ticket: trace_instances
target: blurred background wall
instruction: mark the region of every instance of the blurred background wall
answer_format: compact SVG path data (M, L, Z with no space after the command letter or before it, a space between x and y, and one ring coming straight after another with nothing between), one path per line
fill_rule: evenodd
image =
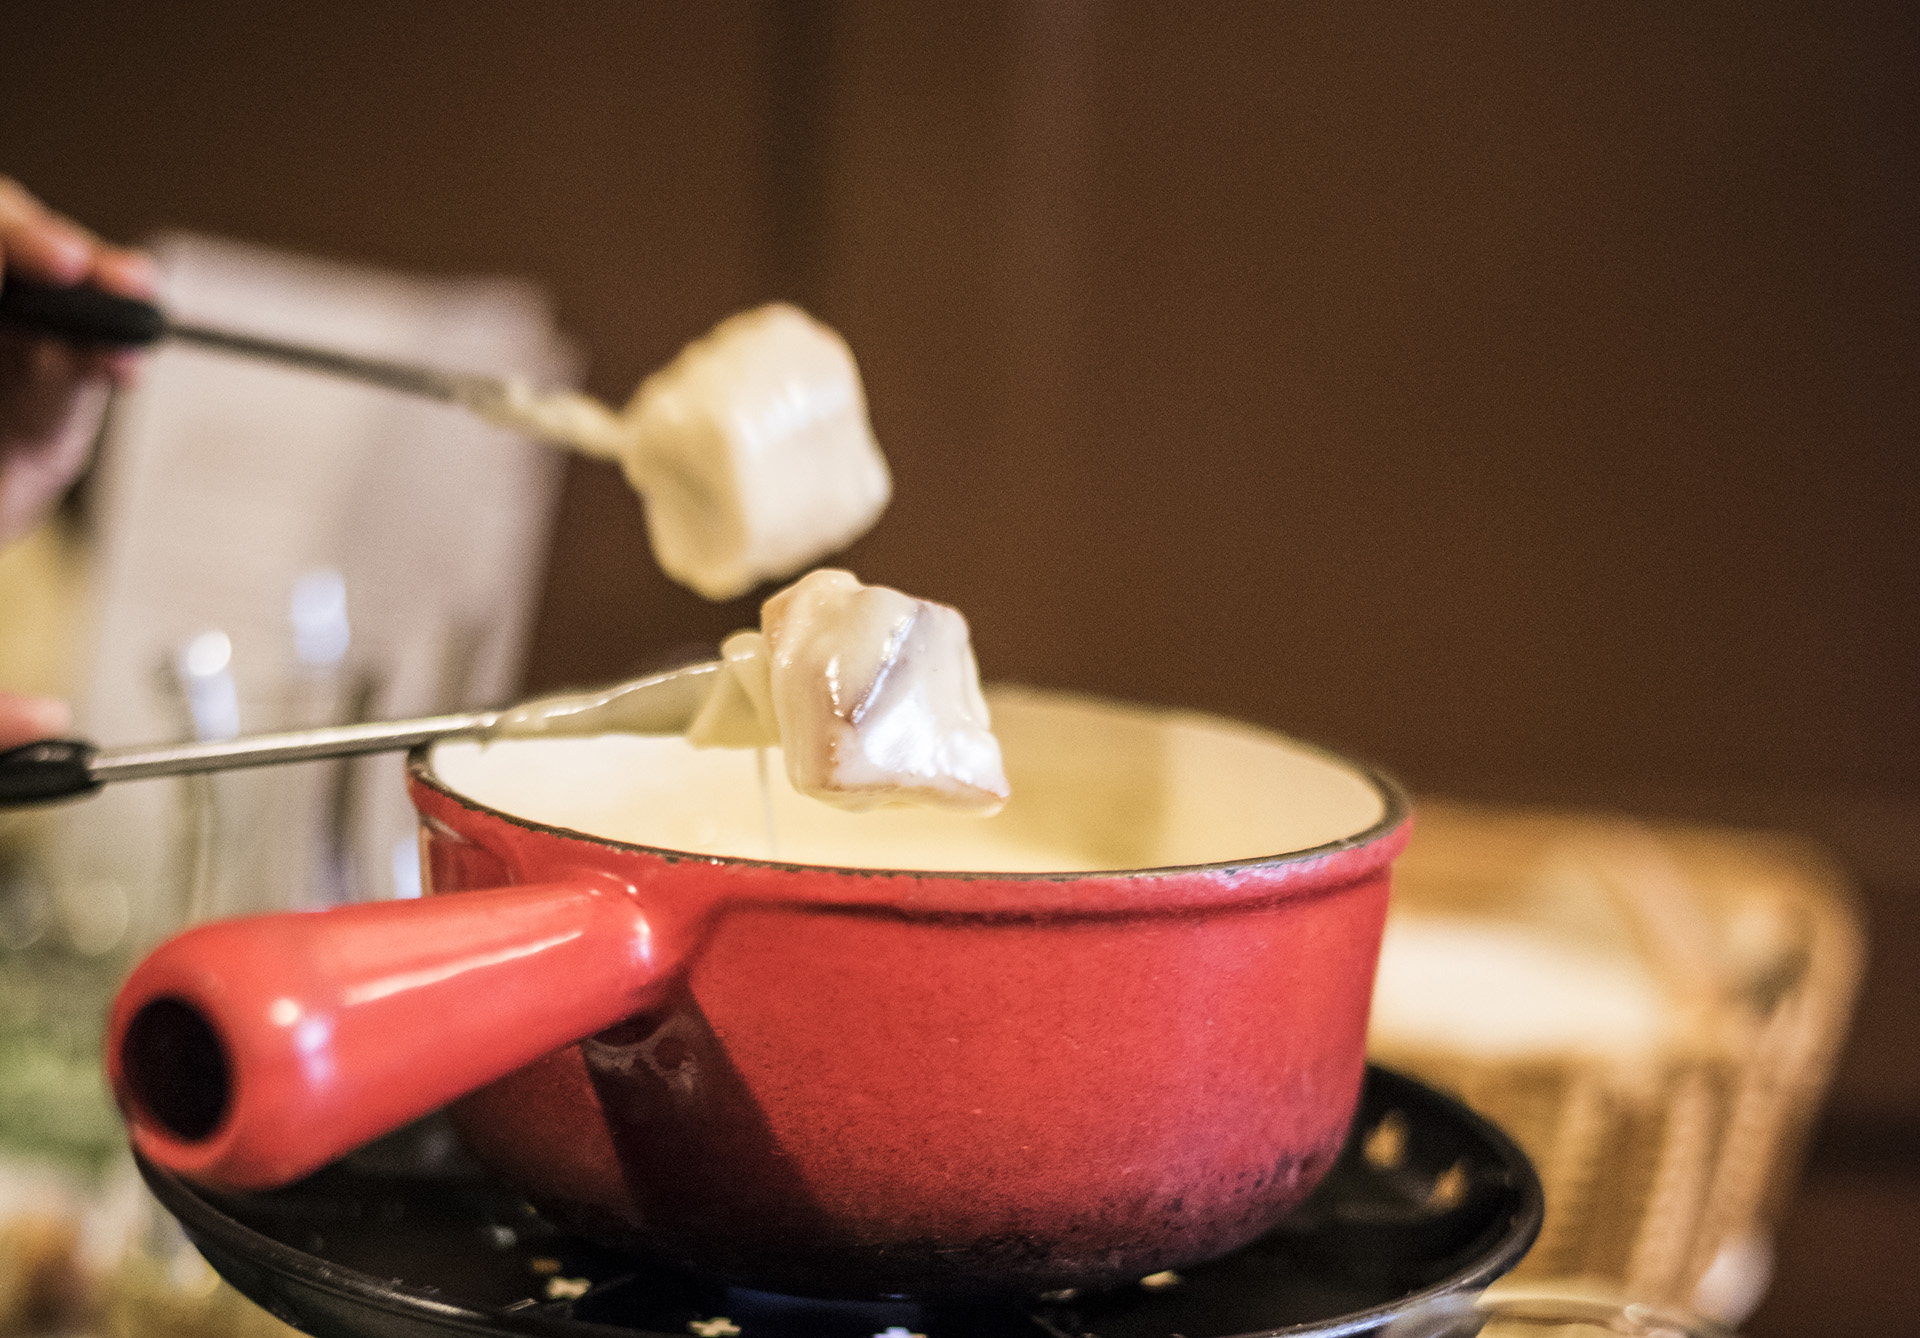
M1371 757L1423 792L1791 827L1829 843L1864 887L1876 955L1858 1023L1756 1335L1876 1329L1920 1303L1907 1257L1920 1226L1920 812L1920 555L1915 549L1920 301L1920 19L1904 4L1167 5L1011 0L963 5L330 0L296 7L200 0L165 4L12 5L0 25L0 169L117 239L182 227L430 273L516 273L546 284L590 363L589 388L614 400L721 315L768 296L795 298L844 331L862 361L898 500L848 566L967 610L986 674L1230 711ZM576 461L567 481L527 686L603 679L755 619L752 601L709 607L656 574L633 497L610 468Z

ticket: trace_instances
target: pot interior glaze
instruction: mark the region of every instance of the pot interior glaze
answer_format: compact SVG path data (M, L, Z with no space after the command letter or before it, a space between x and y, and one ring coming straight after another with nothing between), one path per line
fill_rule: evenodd
M1246 725L1028 690L999 690L990 699L1015 798L990 820L904 809L846 815L792 794L771 755L765 794L754 754L694 751L678 739L609 738L438 745L411 764L430 890L437 895L542 880L582 866L626 881L673 948L659 1001L596 1036L553 1053L458 1102L454 1113L472 1150L553 1218L603 1242L758 1288L820 1295L975 1294L1108 1285L1224 1254L1267 1230L1308 1192L1334 1160L1356 1102L1391 859L1404 841L1405 805L1390 783L1329 755Z

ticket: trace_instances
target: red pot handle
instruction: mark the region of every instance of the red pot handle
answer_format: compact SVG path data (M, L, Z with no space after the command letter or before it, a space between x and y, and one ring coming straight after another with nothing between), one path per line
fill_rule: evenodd
M136 968L118 994L108 1022L107 1068L135 1148L151 1161L195 1180L237 1189L287 1184L375 1137L648 1005L672 965L631 888L590 872L561 882L233 920L193 928L162 944Z

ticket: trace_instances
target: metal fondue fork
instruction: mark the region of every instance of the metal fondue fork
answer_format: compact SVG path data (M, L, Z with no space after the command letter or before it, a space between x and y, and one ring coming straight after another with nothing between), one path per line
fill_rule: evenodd
M157 304L85 286L59 287L9 275L0 287L0 325L58 337L72 343L103 348L137 348L172 339L333 375L478 410L505 402L512 392L508 381L496 376L448 371L329 350L250 334L172 321Z
M343 725L225 739L102 750L84 740L54 739L37 741L0 753L0 808L43 803L85 795L111 782L350 756L405 749L446 738L616 732L667 734L682 732L704 704L721 665L703 662L637 679L596 692L541 699L520 706L404 720ZM617 714L620 722L597 729L568 725L570 715L596 720Z

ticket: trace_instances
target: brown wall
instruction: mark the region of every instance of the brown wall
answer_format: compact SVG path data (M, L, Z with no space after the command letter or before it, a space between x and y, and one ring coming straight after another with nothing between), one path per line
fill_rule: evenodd
M15 6L0 29L0 166L116 236L179 225L431 271L515 271L548 283L610 397L720 315L765 295L797 296L845 331L862 360L899 499L849 565L967 609L987 673L1229 710L1364 753L1430 792L1562 800L1801 827L1837 845L1870 895L1879 956L1804 1215L1919 1229L1920 1001L1905 956L1920 949L1920 557L1915 548L1920 189L1920 29L1906 6L1801 3L1583 6L1108 5L1072 0L918 6L851 0L829 6L588 3L80 4ZM633 501L609 470L580 464L571 473L530 682L611 678L651 655L753 620L750 602L711 609L652 573ZM1826 1230L1791 1234L1781 1289L1752 1332L1784 1333L1824 1297L1875 1305L1891 1284L1818 1291ZM1908 1200L1859 1190L1865 1165L1906 1175Z

